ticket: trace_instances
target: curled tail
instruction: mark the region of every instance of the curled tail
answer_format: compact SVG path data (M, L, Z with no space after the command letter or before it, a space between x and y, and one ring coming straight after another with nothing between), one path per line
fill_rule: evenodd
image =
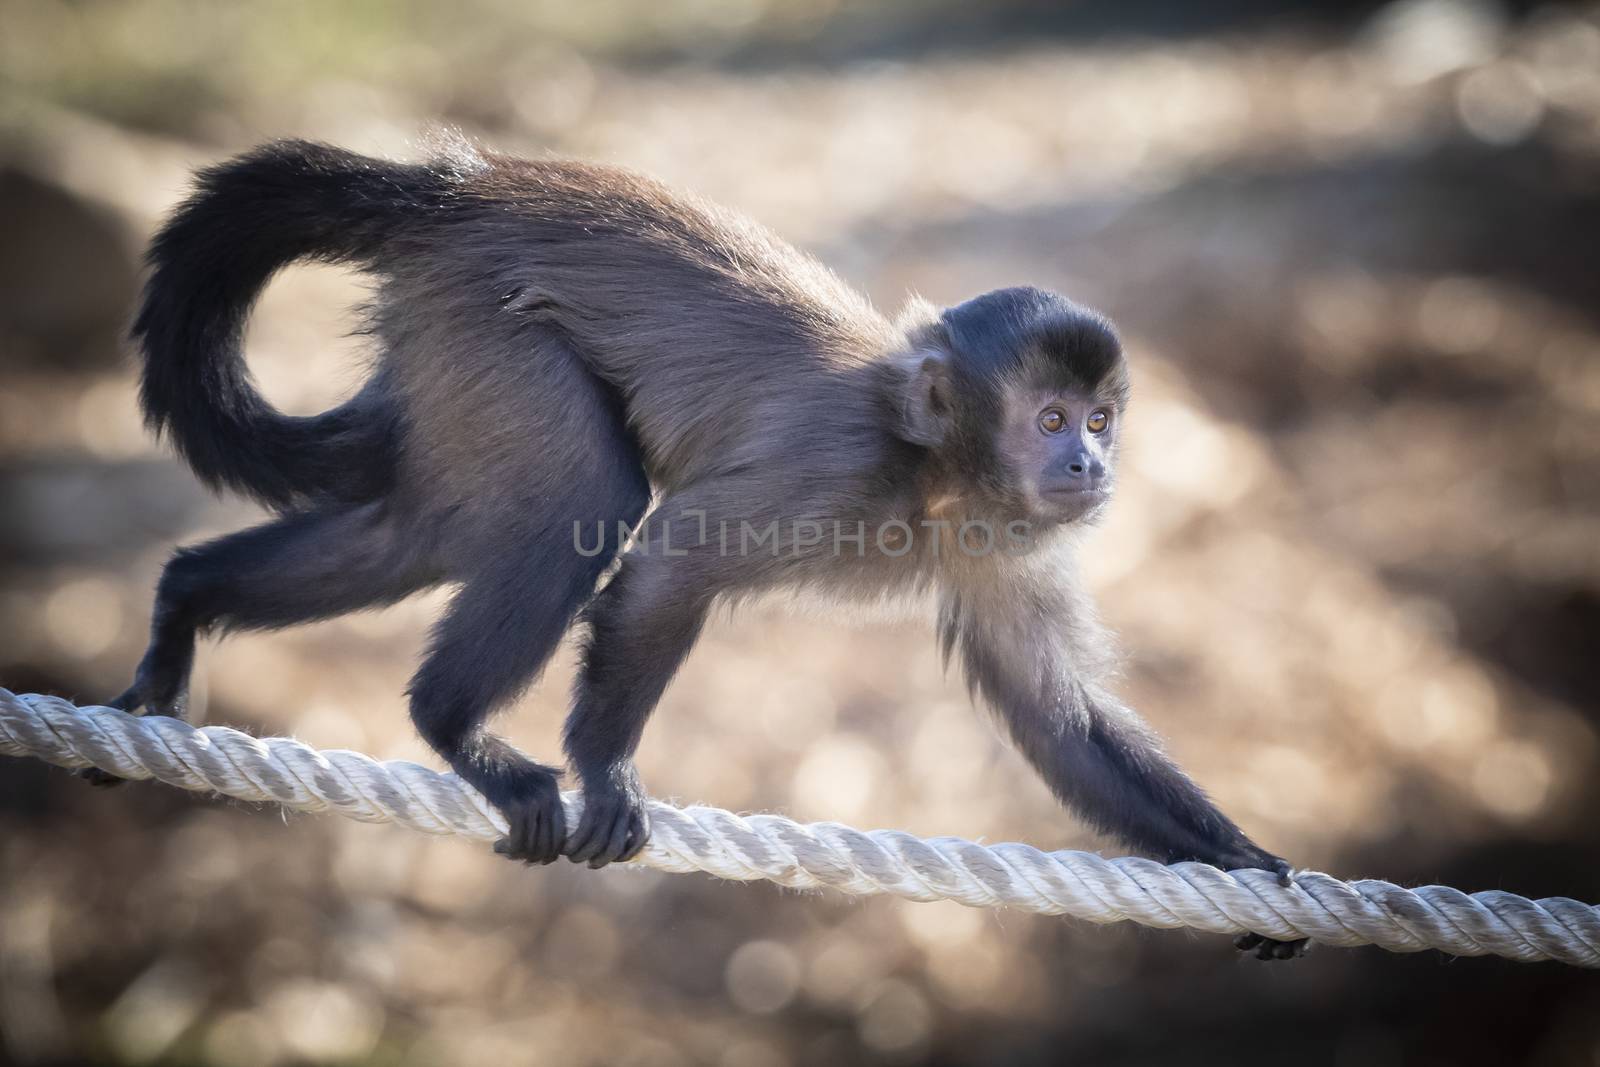
M200 173L195 194L178 209L153 241L148 257L150 272L132 334L143 354L141 401L147 425L168 437L204 483L235 489L281 510L319 499L370 499L382 494L394 476L395 414L375 389L321 415L298 417L281 414L257 392L242 354L242 334L255 298L277 270L301 258L368 265L399 230L449 201L452 182L448 173L426 167L389 163L309 142L287 141L270 144Z

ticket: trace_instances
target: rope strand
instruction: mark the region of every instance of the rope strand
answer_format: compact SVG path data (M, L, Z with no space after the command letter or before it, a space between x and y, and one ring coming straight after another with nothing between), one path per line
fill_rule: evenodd
M802 824L774 814L741 816L710 807L678 808L651 801L652 840L634 863L669 872L703 871L730 880L767 879L798 890L826 887L853 894L890 894L918 901L949 899L974 907L1004 906L1103 923L1127 920L1158 928L1188 928L1222 934L1249 932L1280 940L1307 938L1337 947L1370 944L1401 953L1433 948L1459 956L1499 955L1522 961L1555 960L1582 967L1600 967L1600 909L1566 897L1532 900L1499 890L1467 894L1443 885L1408 889L1376 879L1346 882L1315 872L1298 872L1288 887L1263 870L1224 871L1199 863L1160 864L1137 856L1109 859L1079 851L1046 852L1018 842L986 846L955 837L921 838L896 830L861 831L833 823ZM68 768L93 766L126 779L156 779L177 787L372 822L394 822L420 832L492 841L505 835L506 821L484 798L456 777L403 761L380 762L358 752L320 751L290 738L259 738L219 726L195 727L172 718L135 716L113 709L0 689L0 754L35 757ZM576 825L582 798L575 792L562 795L569 825Z

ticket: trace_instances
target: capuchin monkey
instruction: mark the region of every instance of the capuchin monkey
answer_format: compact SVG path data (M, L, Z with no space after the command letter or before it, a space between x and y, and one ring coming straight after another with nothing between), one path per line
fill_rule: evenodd
M1102 316L1039 288L1003 288L941 312L917 300L893 323L821 265L748 220L623 170L571 162L530 162L453 146L425 165L393 163L292 140L268 145L199 174L197 189L156 236L134 336L143 352L142 410L207 485L247 494L279 514L272 522L176 552L158 583L150 645L118 707L182 716L198 633L283 627L389 603L443 582L458 588L409 687L410 714L423 739L506 816L510 831L496 850L530 864L566 857L596 867L635 856L649 839L646 799L632 760L649 716L714 607L770 590L818 592L845 602L936 595L941 644L1058 797L1089 823L1160 859L1289 873L1289 864L1254 844L1161 750L1151 732L1104 687L1108 642L1069 560L1073 534L1103 512L1110 495L1130 385L1116 332ZM242 330L256 296L277 270L300 259L355 265L378 283L366 326L380 351L372 376L350 401L312 418L282 415L255 390L241 353ZM486 721L537 678L564 633L579 620L588 634L564 740L585 797L578 826L565 825L556 772L486 730ZM1252 939L1264 958L1297 953L1299 946Z

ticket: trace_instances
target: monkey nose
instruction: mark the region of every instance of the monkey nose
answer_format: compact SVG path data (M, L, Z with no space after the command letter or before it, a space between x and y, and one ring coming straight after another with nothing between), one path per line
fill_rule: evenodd
M1064 473L1068 481L1087 487L1097 486L1104 479L1105 469L1101 462L1085 453L1081 453L1067 462L1064 469Z

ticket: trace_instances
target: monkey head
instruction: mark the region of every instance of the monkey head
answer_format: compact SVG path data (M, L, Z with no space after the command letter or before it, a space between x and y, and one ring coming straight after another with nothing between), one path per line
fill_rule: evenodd
M1129 395L1128 373L1117 334L1105 318L1054 293L1024 286L993 291L946 310L908 332L913 350L899 401L901 436L930 450L939 492L958 495L970 512L1050 526L1091 520L1110 498L1121 420Z

